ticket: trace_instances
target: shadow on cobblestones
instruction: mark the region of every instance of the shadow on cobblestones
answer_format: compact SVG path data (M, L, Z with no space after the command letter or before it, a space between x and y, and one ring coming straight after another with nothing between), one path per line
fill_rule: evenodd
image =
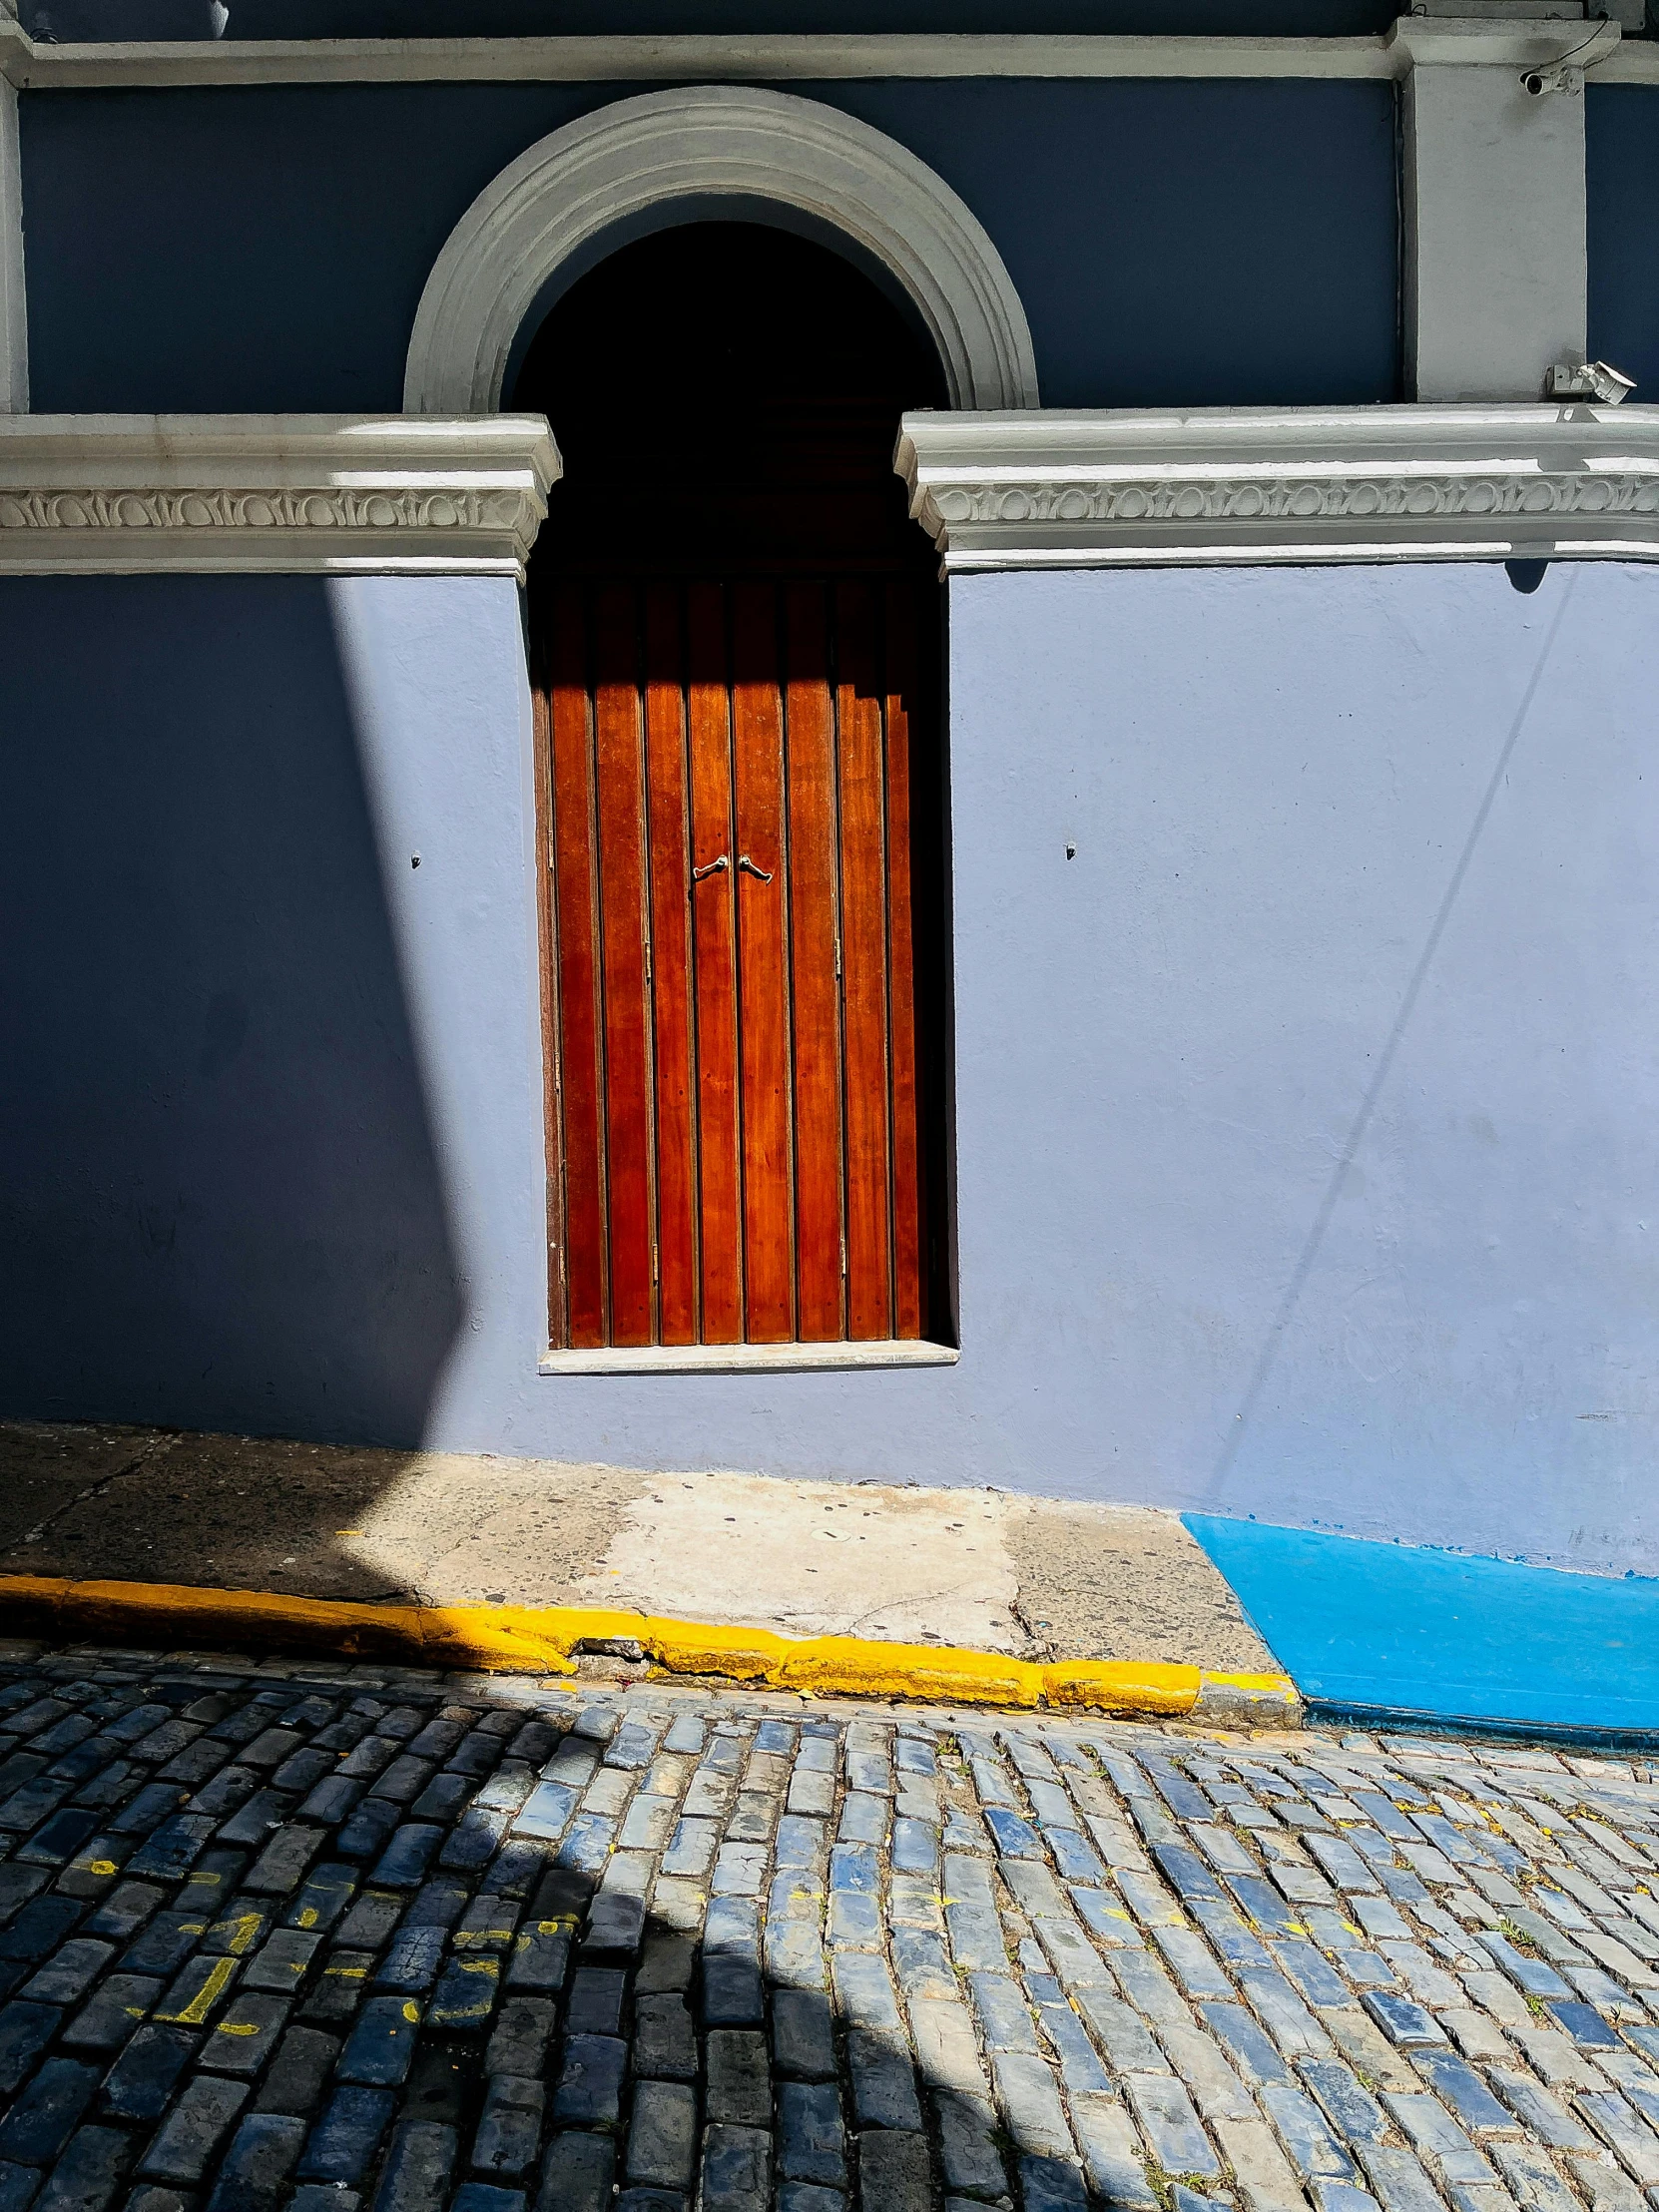
M1659 2201L1658 2117L1659 1792L1642 1769L1515 1749L1316 1735L1262 1739L1034 1716L897 1712L660 1684L564 1685L317 1663L11 1647L0 1662L0 2212L969 2212L970 2206L1138 2212L1646 2212Z

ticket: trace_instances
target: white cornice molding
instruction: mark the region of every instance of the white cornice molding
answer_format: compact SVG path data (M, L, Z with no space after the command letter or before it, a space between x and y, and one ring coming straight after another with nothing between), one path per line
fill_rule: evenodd
M403 406L412 414L481 413L499 405L515 339L561 268L617 227L688 201L766 202L794 210L851 241L902 285L934 341L952 406L1032 407L1039 401L1034 352L1024 307L993 242L961 198L909 150L869 126L822 103L754 86L688 86L615 102L548 135L503 170L464 213L435 261L417 307L406 362Z
M14 415L0 418L0 574L152 573L458 574L521 576L561 463L545 420L534 415L455 420L402 417Z
M1659 407L1400 406L1344 410L1050 411L986 414L915 413L904 416L894 464L909 486L911 514L935 540L948 572L1042 568L1581 557L1659 560Z

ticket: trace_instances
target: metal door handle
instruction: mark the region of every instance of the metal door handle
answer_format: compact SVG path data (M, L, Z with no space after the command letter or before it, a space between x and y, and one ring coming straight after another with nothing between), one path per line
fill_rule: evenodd
M737 867L741 870L747 869L765 883L773 880L773 872L763 869L748 854L740 854Z
M729 856L723 853L702 867L694 867L692 871L692 879L694 883L705 879L716 873L726 870L730 865Z

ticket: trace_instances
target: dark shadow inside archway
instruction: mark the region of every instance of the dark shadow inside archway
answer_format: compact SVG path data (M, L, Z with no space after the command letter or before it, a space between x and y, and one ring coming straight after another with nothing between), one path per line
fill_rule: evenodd
M852 261L794 231L756 222L692 221L623 245L563 292L530 342L513 390L513 406L549 415L565 466L533 559L536 577L558 570L828 566L931 573L933 554L906 514L905 494L890 465L900 413L946 403L941 368L913 323Z

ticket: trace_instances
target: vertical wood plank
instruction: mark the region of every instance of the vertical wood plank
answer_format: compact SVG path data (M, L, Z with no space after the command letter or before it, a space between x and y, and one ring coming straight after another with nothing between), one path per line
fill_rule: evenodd
M889 582L886 592L885 658L886 822L893 1236L893 1329L897 1339L919 1339L925 1326L924 1238L916 1042L911 833L911 720L917 679L914 586L906 579Z
M607 1343L606 1243L593 783L585 627L585 597L579 587L559 590L550 620L550 704L559 1022L559 1063L563 1132L562 1166L568 1341L576 1349L594 1349Z
M602 587L596 596L594 632L594 704L603 987L611 1343L622 1348L649 1345L653 1337L654 1190L650 1018L646 976L646 877L644 765L640 708L637 594L632 584Z
M534 859L543 1060L544 1141L547 1180L548 1334L552 1348L570 1344L565 1289L562 1110L560 1092L558 995L555 962L557 941L553 865L551 707L544 640L532 634Z
M716 584L692 584L687 593L689 732L693 878L688 897L693 926L699 1143L702 1342L722 1344L742 1342L744 1316L742 1189L735 900L736 851L732 818L732 738L724 591ZM727 866L713 870L723 855Z
M884 840L885 794L880 695L875 659L873 592L867 584L849 583L836 587L837 697L845 1074L847 1336L856 1341L886 1339L892 1332L889 1113L887 1050L887 930Z
M659 1342L677 1347L694 1344L698 1336L697 1187L693 1052L691 910L688 846L690 825L680 595L672 584L651 584L646 593L646 730L649 804L650 911L655 1058Z
M733 589L733 734L737 842L734 864L738 905L746 1307L746 1339L758 1343L786 1343L794 1335L790 1125L789 1009L785 921L788 893L784 825L782 700L779 686L776 589L770 584L743 584Z
M790 969L792 974L798 1331L804 1342L835 1341L843 1334L841 1247L842 1234L841 1067L836 949L838 928L833 727L830 686L827 590L821 583L789 585L786 603Z

